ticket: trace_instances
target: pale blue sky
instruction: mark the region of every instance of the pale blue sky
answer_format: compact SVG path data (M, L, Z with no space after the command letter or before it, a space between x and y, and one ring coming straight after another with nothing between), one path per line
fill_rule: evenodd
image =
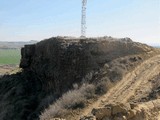
M65 36L80 36L81 12L81 0L0 0L0 41L19 41L40 40L54 36L60 35ZM98 36L103 36L105 35L115 37L129 37L134 40L137 41L150 44L155 44L160 45L160 0L88 0L87 7L87 37Z

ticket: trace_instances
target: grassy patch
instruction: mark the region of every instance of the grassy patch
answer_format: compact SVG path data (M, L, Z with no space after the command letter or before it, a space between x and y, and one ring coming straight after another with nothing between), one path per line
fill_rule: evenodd
M20 49L0 49L0 65L11 64L19 64L20 60Z

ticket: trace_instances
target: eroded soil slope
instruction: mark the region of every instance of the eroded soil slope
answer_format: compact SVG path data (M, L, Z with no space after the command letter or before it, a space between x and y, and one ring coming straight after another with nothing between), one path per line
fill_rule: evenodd
M32 45L26 45L21 51L21 59L20 66L23 70L11 75L6 75L0 78L0 120L35 120L40 119L40 115L46 120L56 116L65 118L68 120L77 120L81 115L86 115L92 111L92 109L106 104L120 101L124 103L129 101L137 101L139 95L133 97L136 91L140 90L142 84L146 84L144 81L151 79L158 74L159 68L159 56L153 57L159 53L156 49L141 43L134 42L128 38L124 38L118 39L110 37L92 38L81 39L77 38L54 37ZM48 106L53 105L54 110ZM142 62L149 58L152 58L147 61Z
M104 96L104 100L103 101L108 103L115 102L123 102L123 103L127 102L129 98L133 96L137 97L139 95L135 95L136 91L140 90L139 91L138 93L142 92L144 90L148 90L144 88L148 86L149 82L152 82L151 79L152 78L160 73L160 55L158 55L146 61L139 66L132 72L127 74L119 83Z
M17 65L0 65L0 76L4 75L5 74L9 74L17 72L19 69Z
M146 120L146 119L153 120L158 120L160 108L160 99L159 101L158 96L157 94L157 100L155 106L153 105L154 103L155 102L141 103L138 102L146 102L150 100L148 99L156 99L156 98L153 98L153 96L149 95L152 93L152 95L154 94L153 91L158 93L160 84L159 83L160 77L159 79L160 71L160 55L157 55L145 61L131 72L124 76L123 79L112 88L103 96L97 101L86 109L84 111L84 115L90 114L93 108L102 108L108 104L108 105L111 104L120 103L127 104L129 101L130 103L133 102L139 104L138 110L142 110L143 108L144 112L146 109L148 113L148 118L143 117L142 113L141 115L140 113L139 117L135 116L134 115L132 119L139 120L137 119ZM101 118L106 118L114 119L114 117L118 117L116 115L112 116L110 115L108 118L107 114L103 116L103 112ZM156 109L156 112L154 114L152 113L153 109ZM153 90L157 87L156 91ZM156 86L155 88L155 83L157 83ZM123 118L118 118L121 119Z

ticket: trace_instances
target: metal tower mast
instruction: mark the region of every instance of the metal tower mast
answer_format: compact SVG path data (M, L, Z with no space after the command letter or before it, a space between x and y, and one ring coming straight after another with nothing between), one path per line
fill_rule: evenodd
M86 10L87 0L82 0L82 10L81 23L81 37L84 38L86 37Z

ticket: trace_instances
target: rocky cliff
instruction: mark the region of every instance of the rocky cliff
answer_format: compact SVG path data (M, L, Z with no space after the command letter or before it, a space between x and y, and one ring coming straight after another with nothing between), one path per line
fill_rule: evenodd
M144 44L133 42L131 39L127 38L118 39L110 37L92 38L81 39L77 38L59 37L55 37L53 38L47 39L35 44L31 45L25 45L25 47L21 49L21 59L20 66L23 70L21 72L13 75L6 75L0 78L0 116L1 116L0 120L37 120L41 110L48 106L52 102L53 102L63 94L73 87L73 83L80 83L84 80L86 80L87 75L90 73L96 72L100 73L102 67L106 67L103 71L104 73L106 69L110 72L107 74L111 80L119 79L117 68L113 71L112 68L118 64L116 60L118 58L120 63L125 66L120 65L122 69L126 69L126 71L135 66L140 61L144 58L138 56L141 54L144 55L150 53L154 53L155 49ZM98 82L97 79L93 79L91 76L90 82ZM53 97L48 98L46 97L49 95ZM127 60L130 61L127 65ZM131 57L125 58L130 55ZM125 59L119 59L124 57ZM101 75L100 77L98 79L101 79Z
M132 42L132 40L128 38L119 39L115 39L110 37L97 38L77 39L72 39L63 37L59 37L57 38L51 38L40 42L34 45L27 45L23 48L22 49L21 54L22 52L22 57L20 65L21 69L33 71L37 76L42 79L43 85L45 86L44 90L53 90L55 94L56 93L61 93L65 91L72 86L72 84L79 82L90 72L96 70L97 70L101 67L106 63L112 61L112 60L117 58L122 57L129 55L141 54L149 52L153 49L143 44Z

